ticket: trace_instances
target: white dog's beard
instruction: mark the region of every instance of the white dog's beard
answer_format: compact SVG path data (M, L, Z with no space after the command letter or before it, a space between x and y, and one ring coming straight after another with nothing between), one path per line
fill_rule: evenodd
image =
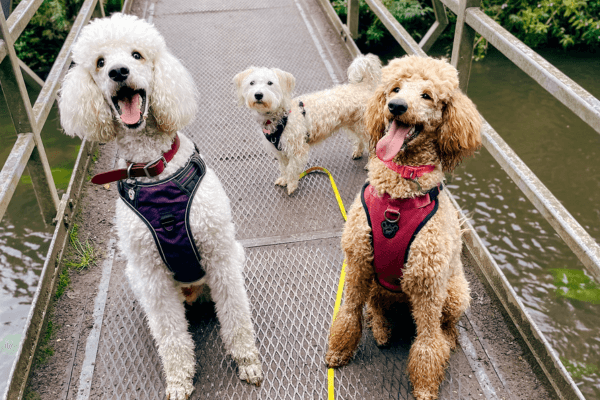
M248 103L248 107L252 109L257 111L262 112L272 111L272 102L271 102L267 100L256 101L258 100L253 100L249 102Z
M134 129L140 126L145 120L145 115L144 111L146 107L146 93L143 89L135 90L127 86L122 86L111 99L115 109L121 121L127 128Z

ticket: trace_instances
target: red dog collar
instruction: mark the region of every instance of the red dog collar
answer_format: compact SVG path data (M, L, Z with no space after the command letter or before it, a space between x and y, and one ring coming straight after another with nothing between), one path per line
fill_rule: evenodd
M156 176L163 172L167 165L173 158L177 152L180 146L180 140L177 134L170 149L157 159L148 163L128 163L128 168L113 170L101 173L94 176L91 181L92 183L100 185L125 179L139 177L148 177L148 178Z
M384 161L380 159L384 164L388 168L401 175L405 179L414 179L418 178L422 176L426 173L429 173L435 170L435 165L409 166L403 165L399 165L392 161Z

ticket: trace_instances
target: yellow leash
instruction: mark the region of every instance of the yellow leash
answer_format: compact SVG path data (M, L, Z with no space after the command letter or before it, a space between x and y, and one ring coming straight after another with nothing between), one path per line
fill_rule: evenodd
M342 215L345 221L347 220L346 212L340 195L332 175L328 170L322 167L311 167L302 173L299 178L300 179L309 174L315 172L322 172L328 175L329 178ZM335 320L341 304L343 289L344 288L345 276L346 260L344 260L341 271L340 276L333 313L332 324ZM328 368L328 400L335 400L334 389L334 379L335 373L333 368Z

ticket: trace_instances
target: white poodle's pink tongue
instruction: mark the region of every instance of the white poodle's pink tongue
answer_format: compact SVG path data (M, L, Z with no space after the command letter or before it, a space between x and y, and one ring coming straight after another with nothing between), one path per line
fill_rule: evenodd
M376 146L376 155L383 161L389 161L393 159L400 150L408 133L411 130L411 126L407 126L398 122L394 119L387 133L382 139L380 139Z
M119 100L118 102L121 112L122 112L120 116L122 120L125 124L131 125L135 124L140 120L141 112L141 97L138 92L132 96L132 99L127 99Z

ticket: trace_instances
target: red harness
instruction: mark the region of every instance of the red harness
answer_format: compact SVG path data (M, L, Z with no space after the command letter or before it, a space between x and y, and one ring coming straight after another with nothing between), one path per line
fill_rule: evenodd
M436 213L439 204L438 195L443 188L442 184L430 190L425 194L419 197L404 199L391 199L389 194L379 195L374 187L366 183L361 192L361 200L366 213L369 225L372 231L372 245L374 253L373 265L378 282L385 288L394 292L401 292L401 279L403 275L403 269L407 261L410 247L416 236L425 225Z

